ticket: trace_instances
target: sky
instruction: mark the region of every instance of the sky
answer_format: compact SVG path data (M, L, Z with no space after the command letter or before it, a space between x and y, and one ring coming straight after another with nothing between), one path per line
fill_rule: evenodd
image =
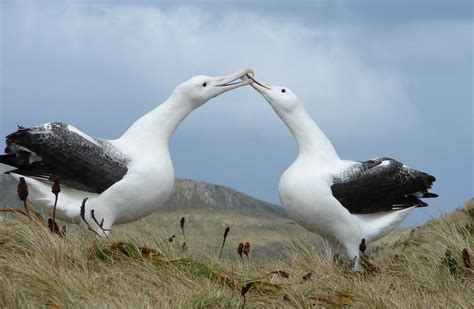
M195 75L217 76L231 73L245 67L252 67L259 79L291 88L304 103L310 114L332 141L341 158L362 161L381 156L392 157L410 166L436 176L437 180L432 190L441 196L430 202L430 207L414 211L403 225L416 225L459 207L473 196L473 9L471 1L294 1L201 1L173 2L120 0L116 1L5 1L1 2L0 107L0 135L4 136L16 129L16 125L32 126L51 121L62 121L73 125L92 136L111 139L117 138L138 118L163 102L177 85ZM264 99L249 86L219 96L193 112L177 130L171 142L171 150L176 176L224 185L278 205L278 184L280 176L296 157L296 146L289 132Z

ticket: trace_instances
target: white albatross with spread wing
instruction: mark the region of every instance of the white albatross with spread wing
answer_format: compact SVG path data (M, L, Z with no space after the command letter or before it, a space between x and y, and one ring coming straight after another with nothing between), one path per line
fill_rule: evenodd
M58 218L68 222L79 223L83 219L91 229L101 236L106 236L112 225L135 221L150 214L166 201L172 192L174 184L174 172L169 150L169 140L175 130L187 115L210 99L230 90L250 84L251 80L239 81L241 77L252 71L248 68L231 75L220 77L196 76L176 87L168 99L153 110L140 118L117 140L107 140L91 137L71 126L63 123L55 122L29 128L20 127L17 131L7 136L5 154L0 156L0 162L17 168L8 172L16 178L25 177L30 193L28 197L34 207L40 207L45 213L51 213L54 206L54 199L51 192L51 182L57 178L63 186L58 200L56 213ZM103 221L102 227L97 223Z
M306 229L319 234L334 244L343 246L350 260L354 261L354 270L360 270L359 247L365 247L365 242L370 242L385 236L397 227L413 208L428 206L419 198L432 198L438 195L428 192L436 178L431 175L412 169L393 159L384 157L362 162L341 160L329 140L308 114L298 97L287 87L277 87L255 80L252 74L245 77L254 80L252 85L270 104L273 109L287 126L295 139L298 147L298 157L281 177L279 185L279 194L282 206L291 218Z

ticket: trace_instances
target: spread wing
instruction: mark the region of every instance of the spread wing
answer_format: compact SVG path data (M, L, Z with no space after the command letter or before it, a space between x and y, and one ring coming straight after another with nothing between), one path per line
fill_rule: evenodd
M346 208L353 214L362 214L393 210L415 206L420 208L428 205L419 198L429 198L436 197L438 195L428 192L435 180L433 176L410 168L395 160L390 158L378 158L373 160L358 163L334 178L331 188L334 197Z
M79 190L97 193L101 193L115 183L123 178L127 171L127 158L119 152L106 140L95 139L67 124L55 122L36 127L28 128L19 127L17 131L7 136L5 154L0 156L0 162L18 168L9 172L51 181L58 177L63 185Z

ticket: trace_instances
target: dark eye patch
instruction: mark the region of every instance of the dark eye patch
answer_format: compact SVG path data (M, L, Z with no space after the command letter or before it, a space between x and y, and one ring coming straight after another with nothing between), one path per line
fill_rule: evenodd
M281 92L284 93L287 91L284 89L282 89Z
M201 85L204 87L208 86L207 85L207 83L205 82Z

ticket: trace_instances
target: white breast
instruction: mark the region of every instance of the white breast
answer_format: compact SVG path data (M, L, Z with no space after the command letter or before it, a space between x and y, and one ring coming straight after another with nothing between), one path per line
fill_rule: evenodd
M349 212L343 207L339 203L333 196L330 187L332 183L332 171L335 168L328 167L324 169L310 161L297 159L286 171L280 179L279 190L280 200L282 206L289 216L299 224L311 231L326 236L331 236L333 228L335 224L340 224L339 219L349 217ZM346 164L342 160L339 165Z

